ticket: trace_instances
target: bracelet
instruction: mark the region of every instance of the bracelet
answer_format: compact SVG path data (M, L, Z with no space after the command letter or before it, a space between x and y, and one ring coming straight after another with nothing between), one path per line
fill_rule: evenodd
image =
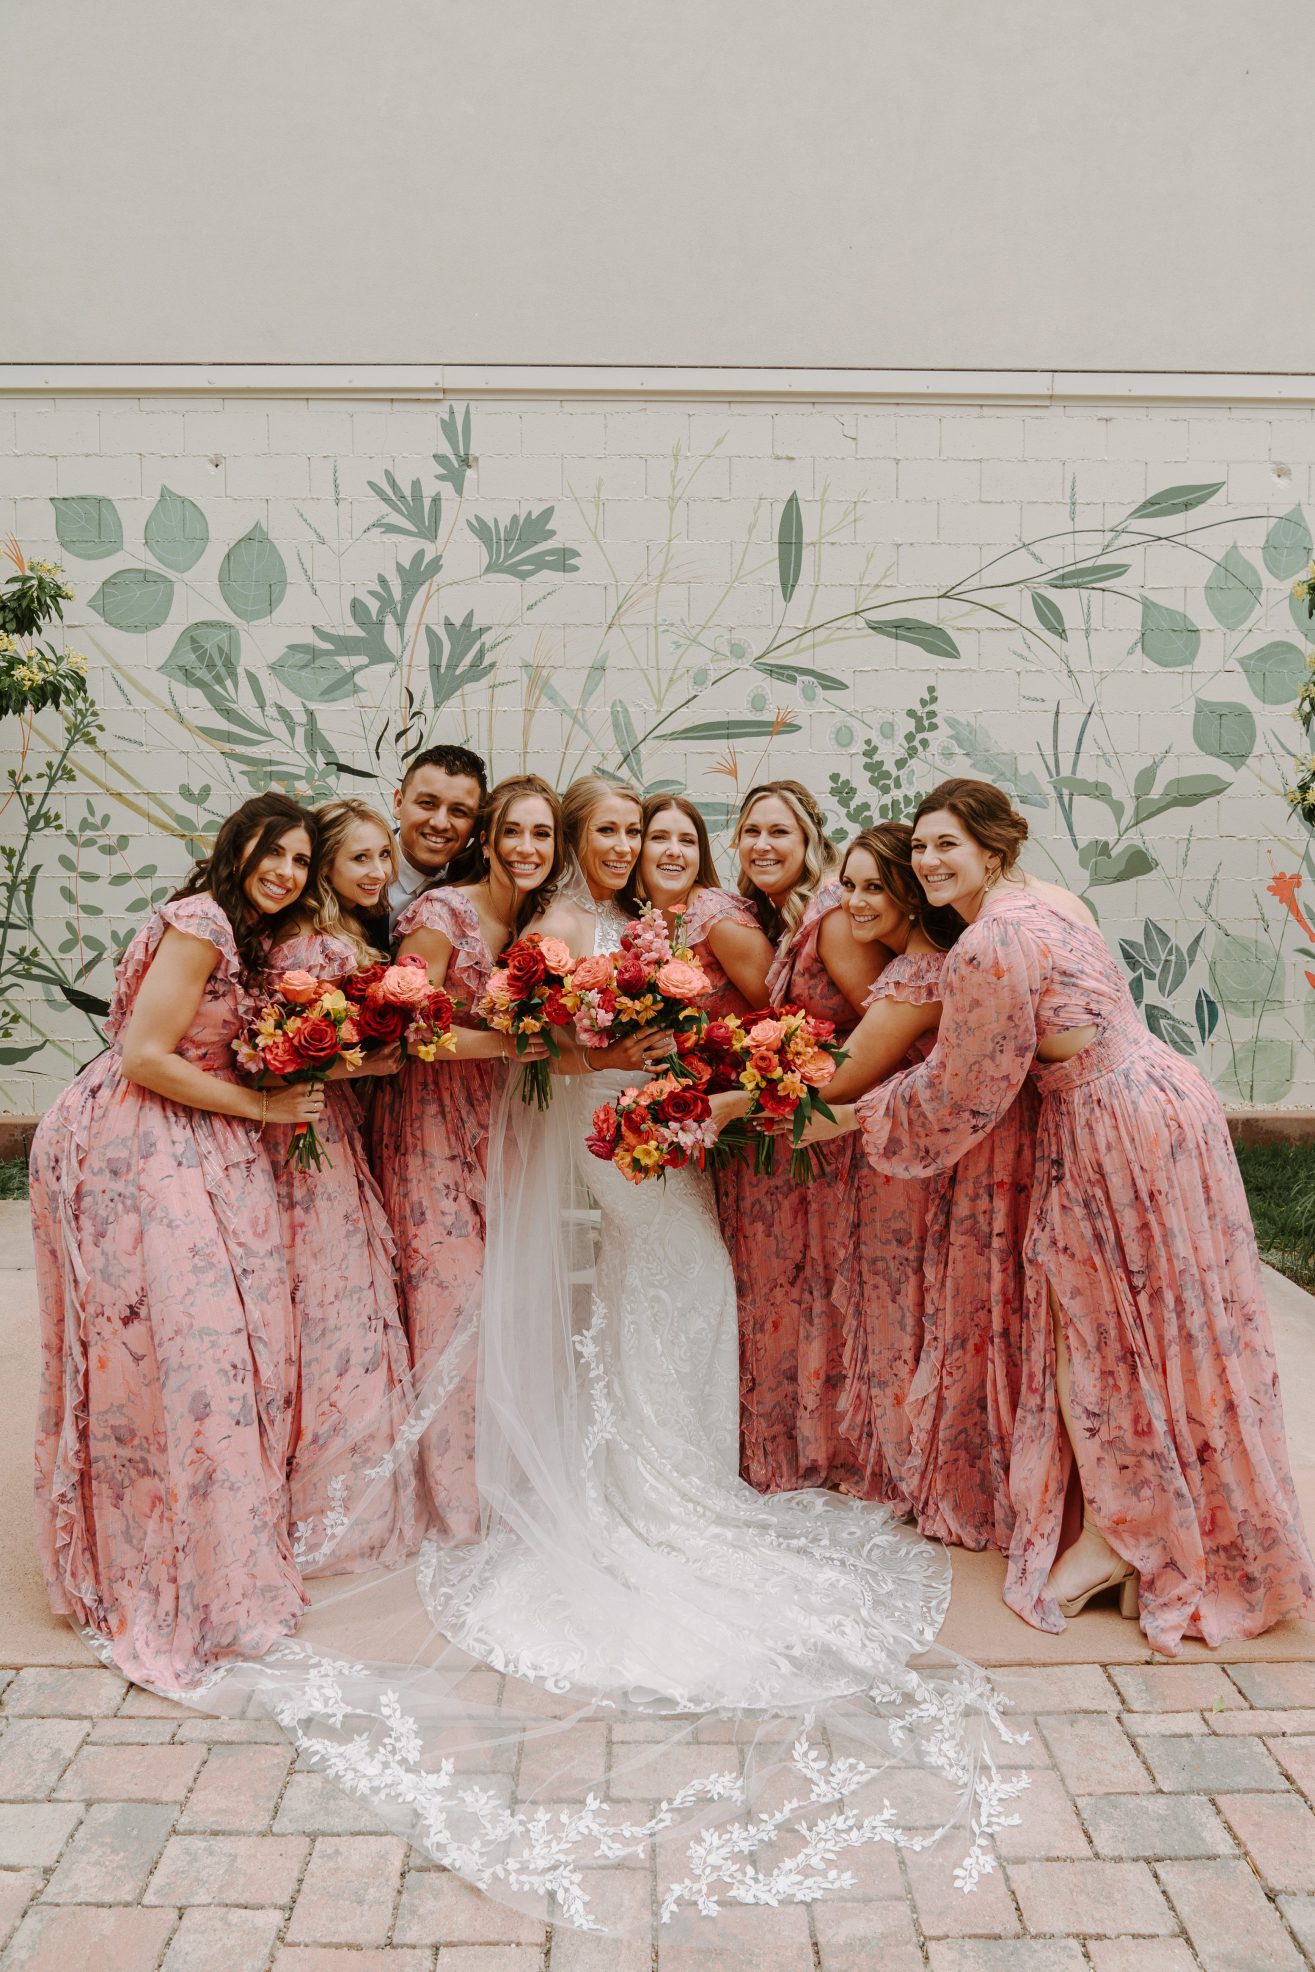
M268 1092L265 1088L260 1091L261 1097L261 1112L257 1130L262 1132L266 1125L268 1108Z

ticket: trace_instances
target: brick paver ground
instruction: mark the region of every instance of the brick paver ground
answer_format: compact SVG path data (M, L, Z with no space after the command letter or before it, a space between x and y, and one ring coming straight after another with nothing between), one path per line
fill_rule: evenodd
M591 1940L494 1905L414 1851L318 1775L300 1770L276 1728L261 1721L207 1720L125 1687L110 1671L37 1668L0 1672L0 1972L437 1972L712 1972L721 1964L752 1972L1294 1972L1315 1962L1315 1665L1195 1665L1000 1671L997 1677L1033 1738L1014 1758L1034 1771L1020 1826L1001 1838L999 1870L970 1898L952 1890L949 1857L874 1852L846 1899L815 1908L733 1912L725 1929L725 1956L672 1945Z

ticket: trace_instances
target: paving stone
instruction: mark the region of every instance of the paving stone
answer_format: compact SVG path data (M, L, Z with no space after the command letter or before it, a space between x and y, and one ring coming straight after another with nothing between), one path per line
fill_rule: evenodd
M1205 1972L1298 1972L1302 1962L1274 1907L1269 1903L1248 1862L1239 1860L1165 1862L1159 1869L1160 1880L1181 1917L1184 1928Z
M143 1719L171 1719L178 1723L196 1716L191 1708L135 1686L129 1686L119 1711L119 1716Z
M1115 1712L1122 1708L1119 1695L1100 1666L1095 1664L1000 1669L992 1673L992 1683L1021 1711L1029 1713L1069 1712Z
M0 1800L39 1800L47 1797L90 1730L86 1721L81 1719L17 1718L8 1725L0 1741Z
M1263 1744L1311 1802L1315 1802L1315 1735L1289 1738L1269 1738Z
M43 1878L39 1872L31 1870L0 1870L0 1947L8 1939L31 1899L42 1888Z
M995 1837L998 1853L1006 1859L1089 1857L1092 1849L1070 1798L1057 1774L1043 1770L1033 1773L1029 1787L1013 1802L1013 1811L1020 1816L1019 1826L1001 1829Z
M1268 1886L1275 1891L1315 1892L1315 1815L1308 1804L1295 1794L1261 1794L1219 1795L1217 1805Z
M1039 1721L1061 1776L1072 1794L1123 1793L1150 1791L1153 1784L1137 1753L1115 1718L1106 1714L1052 1715Z
M547 1927L542 1919L535 1919L495 1902L459 1877L442 1870L411 1871L404 1881L392 1938L399 1944L454 1944L523 1943L544 1945Z
M77 1754L55 1789L55 1797L62 1800L101 1801L149 1800L181 1802L186 1796L205 1757L203 1748L171 1745L86 1746Z
M996 1763L1001 1768L1024 1768L1033 1769L1052 1765L1049 1750L1033 1716L1010 1708L1004 1715L1010 1731L1020 1736L1021 1743L1002 1742L995 1750Z
M284 1916L282 1909L248 1909L215 1906L185 1910L161 1967L161 1972L266 1972Z
M1193 1795L1140 1794L1131 1796L1102 1795L1078 1799L1078 1807L1099 1855L1108 1858L1200 1858L1236 1854L1236 1846L1209 1800Z
M1278 1906L1305 1952L1315 1964L1315 1897L1301 1896L1279 1896Z
M1032 1940L957 1939L930 1941L929 1962L932 1972L1087 1972L1087 1961L1081 1945L1074 1940L1048 1939Z
M442 1972L541 1972L544 1954L540 1948L528 1946L461 1946L444 1947L438 1954ZM773 1972L795 1972L787 1958L782 1957ZM697 1950L697 1959L707 1972L714 1972L704 1953ZM378 1972L392 1972L392 1967L384 1963L381 1953ZM741 1961L744 1972L753 1972L751 1961ZM344 1965L341 1972L357 1972L354 1960L350 1967ZM673 1959L672 1972L678 1972ZM812 1968L811 1952L807 1964Z
M400 1838L389 1836L317 1837L287 1931L288 1943L382 1945L389 1936L407 1846Z
M1008 1867L1009 1880L1030 1931L1045 1933L1061 1930L1085 1936L1172 1935L1179 1927L1148 1867L1142 1862L1095 1861L1019 1862Z
M907 1902L903 1898L898 1902L842 1903L825 1899L813 1909L822 1972L914 1972L923 1972L925 1961ZM705 1946L700 1953L691 1949L686 1960L688 1972L696 1972L700 1956L709 1962L706 1972L723 1965L739 1972L739 1961L728 1954L724 1959ZM554 1932L552 1955L553 1972L560 1972L557 1956L563 1933ZM805 1972L810 1962L806 1956L795 1957L795 1947L786 1962L792 1972L797 1962ZM667 1951L659 1938L659 1965L667 1965ZM643 1967L634 1967L632 1972L648 1972L648 1960ZM605 1972L600 1963L596 1972Z
M1227 1712L1207 1716L1207 1729L1224 1737L1245 1734L1261 1736L1315 1735L1315 1709L1266 1710L1250 1708L1243 1711Z
M273 1825L276 1833L333 1834L391 1833L383 1819L366 1805L320 1774L293 1773L279 1804Z
M554 1931L551 1963L553 1972L651 1972L653 1961L652 1946L646 1941L628 1938L619 1940L559 1928ZM888 1972L922 1972L923 1958L918 1950L906 1967L898 1954L894 1954ZM824 1972L829 1972L830 1959L824 1961ZM883 1959L883 1972L887 1972L887 1963ZM715 1972L710 1965L705 1972Z
M288 1744L286 1736L272 1720L212 1718L191 1716L179 1724L174 1736L177 1743L259 1743Z
M292 1749L288 1746L217 1745L210 1750L178 1822L179 1831L260 1832L268 1828L292 1762Z
M282 1945L274 1962L275 1972L431 1972L435 1957L434 1949L399 1948L361 1949L348 1947L300 1946ZM542 1952L533 1963L542 1966ZM490 1963L487 1972L496 1972L496 1968Z
M5 1972L79 1972L86 1966L105 1967L107 1972L154 1972L177 1915L174 1910L92 1906L58 1907L39 1906L28 1911L4 1957Z
M43 1902L70 1904L136 1903L169 1837L175 1811L173 1806L131 1802L92 1805L64 1854L44 1894Z
M1197 1963L1190 1948L1181 1938L1139 1939L1128 1938L1113 1940L1090 1940L1086 1948L1095 1972L1198 1972Z
M310 1845L304 1838L265 1836L176 1836L171 1837L144 1897L144 1903L187 1905L232 1904L265 1907L292 1902Z
M93 1722L89 1729L88 1743L98 1745L161 1744L170 1742L174 1738L175 1724L172 1720L115 1717L110 1719Z
M4 1709L7 1716L89 1717L108 1717L116 1714L124 1694L124 1684L117 1674L96 1668L65 1669L48 1667L29 1667L20 1670L4 1696Z
M1210 1664L1110 1666L1108 1673L1121 1693L1127 1709L1135 1711L1203 1711L1220 1700L1226 1708L1244 1708L1247 1702L1222 1669Z
M1 1698L16 1676L16 1672L11 1669L0 1670L0 1696Z
M54 1864L82 1817L83 1806L58 1803L0 1804L0 1868L44 1867Z
M1270 1709L1299 1707L1308 1708L1315 1707L1315 1662L1293 1663L1250 1663L1226 1666L1229 1676L1254 1706Z
M1206 1735L1211 1729L1199 1712L1120 1713L1119 1722L1134 1741L1148 1737ZM1256 1715L1249 1711L1235 1714L1221 1713L1220 1718L1248 1718Z
M1223 1738L1212 1735L1207 1737L1148 1740L1141 1749L1161 1791L1206 1794L1284 1789L1285 1781L1264 1745L1248 1737Z
M968 1896L954 1884L954 1871L958 1856L949 1842L927 1852L909 1852L906 1861L916 1912L923 1932L928 1938L979 1935L1005 1938L1021 1934L1022 1926L1004 1878L998 1869L980 1880L975 1890Z

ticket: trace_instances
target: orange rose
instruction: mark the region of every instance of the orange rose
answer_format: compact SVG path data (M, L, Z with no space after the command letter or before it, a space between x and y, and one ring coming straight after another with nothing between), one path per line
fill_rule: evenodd
M613 975L613 961L607 954L596 954L581 959L575 966L571 974L572 987L578 992L594 991L610 985Z
M684 960L672 959L661 966L656 975L656 984L662 995L681 1000L694 1000L710 991L710 982L700 966Z
M379 999L386 1004L405 1006L418 1006L428 998L430 989L427 970L416 966L396 964L386 969L378 985L377 992Z
M284 999L296 1005L307 1005L317 999L322 989L322 982L305 969L291 969L282 974L277 983L277 990Z
M779 1046L785 1035L785 1026L780 1020L768 1018L758 1021L748 1031L748 1039L756 1047L773 1049Z
M835 1075L836 1065L832 1056L822 1050L816 1050L800 1065L797 1072L804 1083L813 1088L824 1088Z
M549 971L560 976L565 976L571 971L572 957L569 949L563 941L547 935L540 940L539 950Z
M757 1049L749 1057L749 1065L757 1074L766 1079L774 1078L778 1073L780 1064L776 1055L768 1049Z

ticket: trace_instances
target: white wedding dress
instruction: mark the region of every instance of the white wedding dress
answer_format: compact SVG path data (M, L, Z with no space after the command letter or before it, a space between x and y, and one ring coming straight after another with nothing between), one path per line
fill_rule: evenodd
M478 1472L486 1523L479 1543L446 1549L429 1540L412 1566L320 1596L301 1637L229 1675L201 1702L226 1705L253 1691L311 1759L444 1863L503 1900L583 1928L648 1931L650 1891L636 1897L637 1866L648 1869L662 1937L714 1937L719 1907L845 1896L848 1855L872 1841L923 1847L952 1824L968 1828L963 1887L991 1867L988 1839L1021 1782L997 1773L992 1749L1007 1733L984 1675L960 1659L927 1657L949 1601L949 1557L877 1507L818 1493L760 1497L739 1479L737 1327L733 1279L706 1178L691 1168L636 1187L584 1149L592 1111L628 1078L594 1074L559 1078L544 1115L509 1093L495 1102L488 1149L487 1246L482 1301L435 1372L393 1457L409 1456L479 1340ZM625 920L603 909L594 949L612 949Z

